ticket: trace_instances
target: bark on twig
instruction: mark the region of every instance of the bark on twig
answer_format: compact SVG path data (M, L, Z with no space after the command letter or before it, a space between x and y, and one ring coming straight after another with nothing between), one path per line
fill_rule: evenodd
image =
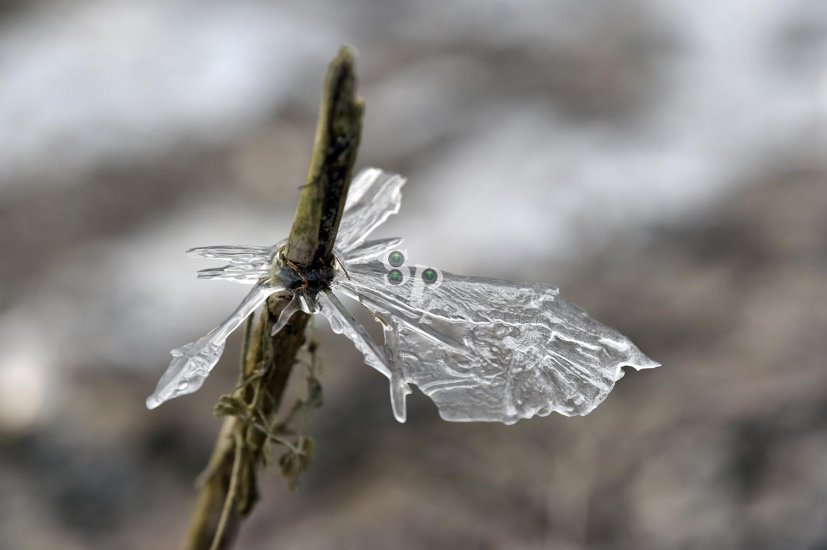
M344 46L330 65L327 73L311 161L285 251L285 257L295 264L312 269L331 266L333 248L349 187L361 134L363 103L355 94L354 51ZM243 517L251 511L256 499L256 474L263 461L267 436L254 426L254 421L229 415L224 421L207 468L200 484L198 500L183 547L187 550L227 549L236 537ZM270 336L271 329L287 302L286 296L277 294L271 297L253 329L248 325L245 340L239 396L245 403L268 419L278 412L298 352L303 344L309 316L300 312L294 314L288 324L275 336ZM229 505L225 508L232 485L233 489Z

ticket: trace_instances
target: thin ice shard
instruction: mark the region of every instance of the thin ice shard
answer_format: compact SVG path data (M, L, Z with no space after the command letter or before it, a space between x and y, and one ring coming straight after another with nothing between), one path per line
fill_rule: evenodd
M360 263L368 261L375 261L376 258L394 250L399 250L402 246L403 240L399 238L388 238L368 241L354 247L349 250L346 255L346 260L347 264L356 263ZM342 256L339 259L345 256L337 248L336 253Z
M383 348L375 344L365 329L352 315L336 296L328 290L319 293L317 298L320 308L320 312L328 321L333 332L337 334L343 334L354 343L355 347L365 355L366 363L387 377L391 378L391 373L385 353Z
M288 322L294 313L304 310L303 309L300 298L296 293L293 296L286 306L282 309L276 322L271 329L271 336L275 336Z
M194 342L171 351L173 358L160 380L154 393L147 398L146 404L149 409L155 408L164 402L179 396L195 392L200 388L223 352L226 338L273 293L284 290L284 286L271 286L269 282L263 281L254 286L231 316L205 336Z
M246 264L251 262L266 261L272 257L273 247L254 246L216 245L218 246L198 247L187 250L186 254L191 257L228 260L233 263Z
M244 284L254 284L264 277L268 275L275 254L282 242L272 247L252 246L215 246L195 248L188 250L187 254L192 257L227 260L229 264L219 267L200 270L197 275L199 279L209 279L226 280Z
M337 242L338 248L346 253L366 240L370 233L385 221L390 216L397 213L401 206L401 189L405 182L404 178L396 174L387 173L375 168L369 168L362 171L353 179L348 194L343 217L338 231Z
M326 317L334 333L345 335L364 356L366 364L377 370L388 378L390 383L392 409L395 417L399 422L405 422L406 416L405 398L410 391L399 369L389 361L386 348L377 345L370 336L364 327L330 290L319 292L318 299L321 314Z

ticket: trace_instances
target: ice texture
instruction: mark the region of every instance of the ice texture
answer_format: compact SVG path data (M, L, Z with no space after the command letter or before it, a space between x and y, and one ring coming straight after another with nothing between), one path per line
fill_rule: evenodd
M230 262L226 266L205 269L198 272L198 279L214 279L227 280L245 284L255 284L263 277L268 275L275 253L286 241L282 241L271 247L255 246L228 246L230 245L194 248L187 251L187 255L198 258L219 259Z
M271 335L274 336L286 325L294 313L305 309L302 304L300 296L298 294L294 294L286 306L282 309L276 322L271 329Z
M371 167L357 174L351 186L335 248L336 268L327 288L314 293L302 287L296 290L271 331L275 335L296 311L325 316L334 332L346 336L364 356L367 364L389 378L393 414L400 423L406 421L405 399L413 383L437 405L441 418L451 421L499 421L510 425L521 419L557 412L567 416L588 414L604 400L627 366L639 369L659 367L621 333L592 319L581 309L563 299L553 286L456 275L419 265L390 261L394 252L405 258L401 238L367 240L370 233L400 209L403 178ZM284 241L270 247L221 246L192 249L190 255L229 261L226 266L199 271L199 278L221 279L257 285L231 317L204 338L173 351L173 360L147 404L151 408L171 398L197 390L222 353L225 338L274 291L287 289L288 281L272 280L280 270L271 268ZM369 310L384 329L384 345L378 345L334 293L349 295ZM391 270L399 271L394 282L388 277Z
M265 279L256 284L236 309L226 320L203 337L182 347L172 350L173 359L159 381L155 391L146 400L147 408L152 409L169 400L198 390L222 355L227 337L273 293L284 290L284 286L272 285L270 281Z
M406 180L399 175L390 173L374 168L367 168L355 176L350 186L343 216L340 225L337 238L337 248L345 254L365 241L368 235L392 215L398 213L401 206L401 188Z
M338 287L361 302L385 327L385 343L392 373L399 373L403 382L415 384L435 402L443 419L453 421L498 421L511 424L522 418L546 415L553 411L569 416L587 414L603 401L623 373L622 367L649 368L659 366L620 333L592 319L582 310L563 299L556 288L541 284L530 284L442 273L441 285L433 289L412 276L400 285L383 284L377 289L376 280L383 281L387 272L383 261L348 265L348 277L336 280Z
M321 314L326 317L334 333L346 336L363 355L367 364L386 376L390 382L391 403L394 416L400 422L405 422L406 416L405 397L410 391L401 371L389 362L387 355L387 348L378 346L369 335L362 325L339 300L332 291L327 290L319 293L318 300L321 307Z

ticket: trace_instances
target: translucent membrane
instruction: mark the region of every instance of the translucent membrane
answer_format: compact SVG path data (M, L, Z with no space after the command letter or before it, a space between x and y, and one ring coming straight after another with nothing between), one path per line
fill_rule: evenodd
M406 417L405 396L410 392L400 372L394 370L386 354L386 348L377 345L369 335L366 330L345 307L331 291L322 291L318 297L318 302L321 307L320 313L326 317L334 333L342 334L352 341L356 348L364 355L366 364L383 374L390 380L392 408L394 415L399 422L405 422Z
M349 265L347 278L337 280L338 288L359 300L385 327L385 345L391 371L398 374L402 382L415 384L436 403L442 418L453 421L500 421L510 425L520 419L546 415L553 411L566 415L585 415L600 404L623 374L622 367L649 368L659 366L620 333L590 318L585 312L561 298L557 289L548 285L520 283L442 273L441 285L430 286L413 277L398 285L385 283L386 266L380 262Z
M338 246L345 253L364 242L368 235L392 215L398 213L401 206L401 187L405 184L405 179L398 175L385 172L375 168L367 168L354 177L350 187L343 217L340 223L337 239Z
M169 400L179 396L195 392L199 389L223 353L226 338L273 293L284 290L284 286L271 286L269 282L264 281L256 284L230 317L203 337L196 341L171 351L173 359L159 381L155 391L146 400L147 408L152 409Z
M189 249L186 253L192 257L227 260L229 264L221 267L205 269L198 272L198 279L214 279L227 280L244 284L254 284L268 275L276 251L283 245L285 240L270 247L238 246L214 246Z
M405 263L401 239L366 240L371 232L400 208L403 177L368 168L354 178L336 242L337 269L329 288L314 294L298 289L273 328L275 335L296 311L324 315L335 333L347 336L364 355L366 363L389 378L393 414L401 423L406 419L405 398L412 383L433 400L445 421L498 421L510 424L520 419L557 412L566 415L586 415L602 402L623 374L624 366L640 369L659 367L622 334L592 319L584 311L564 300L553 286L455 275ZM200 271L198 276L257 285L227 321L196 342L173 351L173 360L146 405L152 408L169 399L197 390L220 356L227 336L271 294L288 286L282 281L269 281L272 260L284 241L271 247L245 247L227 246L192 249L190 255L227 260L227 266ZM337 290L358 300L384 327L384 345L379 346L332 292Z

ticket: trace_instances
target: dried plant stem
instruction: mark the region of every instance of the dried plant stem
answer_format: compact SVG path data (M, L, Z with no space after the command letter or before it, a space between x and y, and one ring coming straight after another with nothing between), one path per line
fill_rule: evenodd
M233 506L236 497L242 461L243 442L240 440L239 432L235 432L234 443L235 449L233 467L227 494L219 521L213 539L210 550L218 550L222 542Z
M256 473L263 461L268 437L262 430L278 411L298 353L304 342L309 316L300 312L294 314L286 326L275 336L270 336L271 328L287 303L286 296L276 294L269 299L254 328L248 323L242 362L241 381L235 395L251 410L257 412L254 417L228 416L221 429L206 470L201 477L198 499L183 547L187 550L220 550L229 548L237 534L242 518L252 510L257 496ZM331 265L333 247L348 191L361 134L363 103L355 94L354 51L344 46L328 68L310 165L286 248L284 257L301 267L314 268Z

